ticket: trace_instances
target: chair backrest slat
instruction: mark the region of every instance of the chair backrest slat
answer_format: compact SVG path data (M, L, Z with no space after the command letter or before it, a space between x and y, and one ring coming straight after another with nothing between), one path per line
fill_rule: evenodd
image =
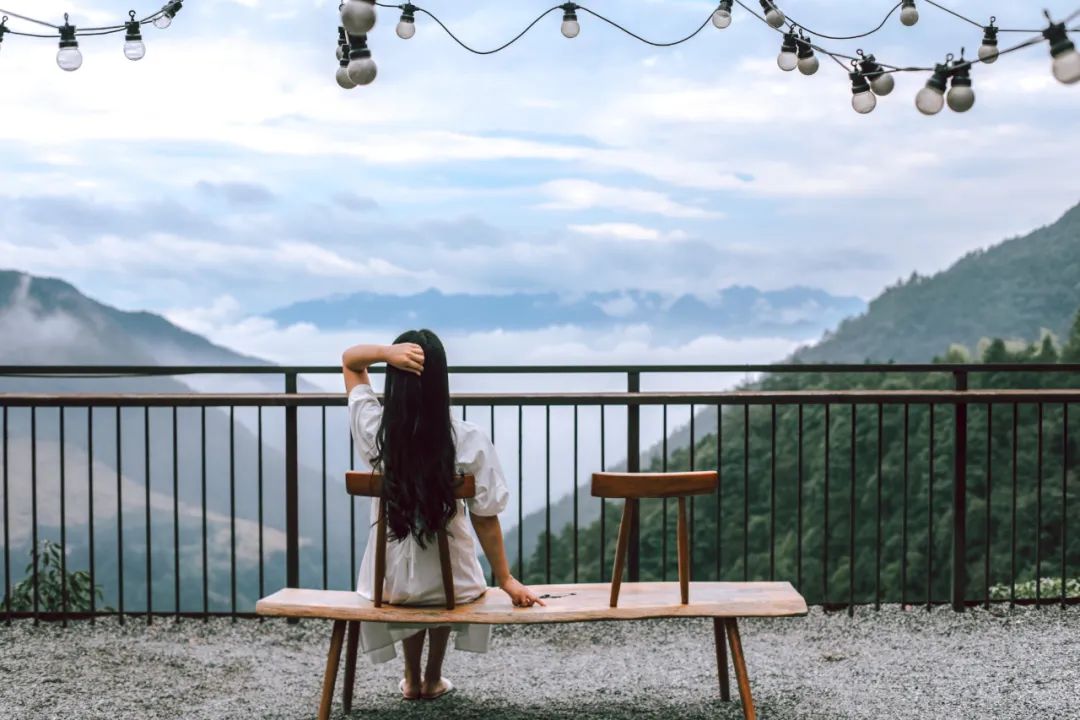
M386 507L381 501L377 524L374 589L374 603L376 607L382 607L386 568L387 522ZM346 476L346 490L350 495L382 499L383 479L381 473L370 471L347 471ZM446 530L442 529L437 535L443 586L447 609L454 609L455 605L453 576L449 550L449 540ZM467 474L457 475L455 486L455 499L465 499L475 497L475 476Z

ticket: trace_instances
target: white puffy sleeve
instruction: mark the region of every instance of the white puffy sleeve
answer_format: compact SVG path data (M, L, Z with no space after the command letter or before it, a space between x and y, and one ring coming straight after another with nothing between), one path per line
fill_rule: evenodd
M496 516L505 509L509 500L509 490L494 445L481 429L466 423L461 423L456 428L457 436L458 465L463 472L474 475L476 483L476 496L465 501L471 514L482 516Z
M360 456L371 465L377 455L376 444L376 436L382 419L382 407L372 387L366 383L354 387L348 397L348 407L351 433Z

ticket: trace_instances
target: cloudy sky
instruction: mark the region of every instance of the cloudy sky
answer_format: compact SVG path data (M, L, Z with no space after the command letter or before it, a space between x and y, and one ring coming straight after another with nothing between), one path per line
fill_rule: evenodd
M395 37L396 11L383 10L369 41L380 70L376 84L346 92L334 84L337 3L316 0L189 0L168 31L146 28L147 58L135 64L122 57L120 36L83 40L84 68L65 74L54 65L55 43L8 36L0 54L0 266L63 277L100 300L125 308L157 310L222 342L278 360L311 361L343 340L302 328L278 328L259 314L292 301L359 290L404 294L432 287L456 293L641 289L707 294L729 284L750 284L766 289L805 285L868 298L902 275L941 270L963 253L1051 222L1080 199L1072 158L1080 153L1076 121L1080 91L1052 79L1045 44L974 72L977 105L969 114L918 115L912 100L927 76L907 75L869 117L851 111L849 82L840 67L826 60L813 78L777 70L778 35L741 10L727 31L708 26L694 41L667 50L645 46L582 14L580 37L564 39L555 13L511 49L489 58L467 54L422 15L412 41ZM497 361L620 358L656 351L666 360L768 361L784 355L796 340L699 339L683 348L651 348L647 327L609 338L586 338L572 328L503 340ZM982 33L926 5L919 25L906 29L894 18L873 38L828 44L850 54L860 47L893 64L926 66L963 47L973 56ZM505 41L549 4L433 0L426 5L468 42L487 48ZM654 39L682 36L706 19L714 4L692 0L595 0L590 6ZM826 33L849 34L874 26L894 3L890 0L788 0L783 7L800 22ZM133 0L2 0L7 10L91 26L123 20ZM1040 29L1042 4L1061 17L1077 9L1080 0L1046 0L1041 4L950 0L959 11L1006 25Z

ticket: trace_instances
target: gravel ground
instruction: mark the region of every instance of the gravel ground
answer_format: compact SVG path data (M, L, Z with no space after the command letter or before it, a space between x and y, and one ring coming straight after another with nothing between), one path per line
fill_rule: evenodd
M807 619L745 620L741 630L757 706L762 719L1023 718L1080 718L1080 610L1058 608L973 611L958 616L947 609L904 611L892 606L881 611L859 610L854 618L814 610ZM313 718L316 712L330 625L318 620L291 626L282 621L215 620L209 622L158 620L150 627L136 620L122 627L113 620L62 627L21 621L0 630L0 718L196 719ZM451 651L446 670L459 690L438 702L403 702L397 693L398 661L376 666L360 658L353 716L359 718L741 718L740 703L719 701L711 623L698 620L496 627L491 653L479 655ZM333 717L341 718L340 676Z

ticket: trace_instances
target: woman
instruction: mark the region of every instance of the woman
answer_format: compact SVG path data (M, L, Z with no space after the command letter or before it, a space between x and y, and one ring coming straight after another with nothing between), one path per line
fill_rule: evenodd
M465 508L500 588L509 595L516 607L545 603L510 574L498 515L506 506L509 494L493 444L476 425L455 419L451 413L446 355L439 338L429 330L403 332L392 346L360 345L346 349L342 360L352 434L360 454L384 476L384 499L372 501L370 532L359 575L357 592L366 598L373 599L375 536L380 501L387 504L387 560L383 599L393 605L437 605L445 602L436 533L444 527L448 533L456 603L469 603L483 595L487 586L465 518ZM489 625L432 626L361 622L361 647L375 663L395 657L394 642L401 639L405 658L404 676L399 686L405 699L440 697L454 688L440 673L451 629L457 630L456 648L486 653L490 636ZM460 472L476 476L476 496L463 502L454 498L453 482ZM370 385L367 368L381 361L388 365L382 406ZM426 636L429 643L427 664L422 674L420 661Z

